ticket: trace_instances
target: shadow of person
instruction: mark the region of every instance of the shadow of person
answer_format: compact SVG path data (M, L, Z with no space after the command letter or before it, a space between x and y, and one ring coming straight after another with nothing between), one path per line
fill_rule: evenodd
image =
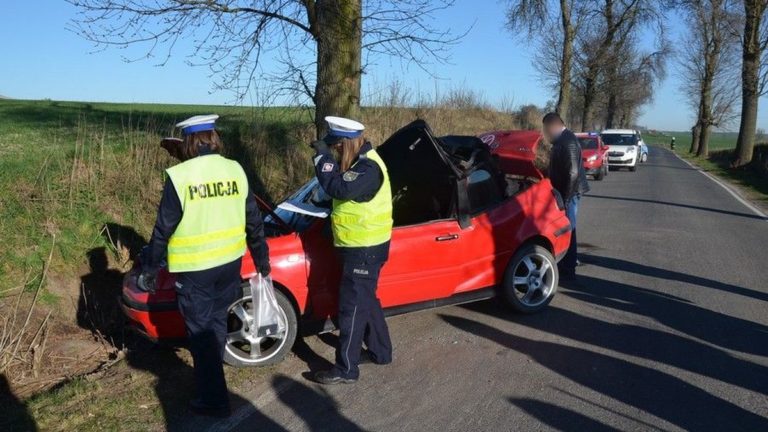
M121 325L122 317L118 299L122 288L123 273L117 270L110 269L106 250L103 246L88 251L86 255L88 261L90 272L81 277L80 291L77 312L77 322L79 326L107 339L115 346L122 346L123 342Z
M533 340L502 331L477 321L450 315L438 314L444 321L461 330L487 339L507 348L529 356L542 366L580 385L669 422L685 430L742 430L747 431L768 430L768 419L756 414L676 377L660 371L600 353L556 343Z
M36 432L38 429L35 421L24 403L16 397L12 391L8 380L5 374L0 374L0 430L11 432Z
M273 378L272 385L274 389L281 389L278 393L278 397L282 403L291 409L305 423L308 430L315 432L331 431L336 432L360 432L365 430L344 416L333 398L322 389L317 391L304 384L284 375L278 375Z
M550 403L528 398L508 398L509 402L535 418L540 422L549 426L559 431L579 431L602 432L613 432L619 430L614 428L580 413Z
M151 373L155 378L154 388L156 397L165 422L165 430L172 432L201 431L209 429L222 419L197 416L189 411L188 405L195 392L193 368L179 356L177 349L166 346L156 345L144 340L136 340L128 350L126 357L128 363L131 367ZM251 403L230 391L229 396L233 412Z

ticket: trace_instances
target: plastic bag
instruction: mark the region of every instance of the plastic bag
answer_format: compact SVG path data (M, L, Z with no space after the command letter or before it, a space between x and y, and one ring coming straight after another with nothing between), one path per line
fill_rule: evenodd
M277 335L285 331L286 325L283 314L277 302L272 281L269 277L265 278L258 274L250 279L250 283L252 299L253 324L255 328L255 335L258 337L268 337Z

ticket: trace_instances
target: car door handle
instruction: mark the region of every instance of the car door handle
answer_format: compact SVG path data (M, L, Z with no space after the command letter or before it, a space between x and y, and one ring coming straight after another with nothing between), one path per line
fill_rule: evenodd
M439 236L434 239L439 242L445 241L448 241L455 240L459 238L459 235L457 234L451 234L449 235Z

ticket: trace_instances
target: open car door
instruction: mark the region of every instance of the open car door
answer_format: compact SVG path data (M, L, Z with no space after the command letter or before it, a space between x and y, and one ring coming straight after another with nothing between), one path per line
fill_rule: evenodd
M474 261L474 251L467 247L471 241L474 228L468 219L461 224L462 207L467 206L460 192L460 184L466 186L467 177L463 169L456 163L457 157L450 146L434 136L426 122L418 120L404 127L394 134L377 149L388 168L393 196L393 212L394 226L390 257L382 272L378 294L385 308L416 303L449 297L468 285L467 281L473 277L465 273L466 260Z

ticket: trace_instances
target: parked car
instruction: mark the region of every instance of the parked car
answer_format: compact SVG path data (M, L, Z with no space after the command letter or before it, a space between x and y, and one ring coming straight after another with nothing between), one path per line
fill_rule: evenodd
M601 132L600 136L604 144L609 146L608 157L609 167L614 168L628 167L630 171L636 171L638 164L641 160L640 137L637 131L628 129L609 129Z
M608 157L608 153L609 147L604 144L598 133L591 132L589 133L577 133L576 135L581 146L582 152L583 165L587 175L591 175L595 180L600 181L607 175L609 170Z
M435 137L426 123L418 120L397 131L377 149L389 170L393 195L393 229L390 257L382 271L377 294L388 316L425 308L497 297L518 313L540 312L552 300L558 285L557 261L566 253L570 239L570 224L564 212L562 199L535 165L536 148L541 136L535 132L494 132L479 137L463 136ZM289 352L301 327L303 334L333 330L337 308L340 268L332 243L328 220L332 202L314 178L274 209L262 203L277 300L288 328L270 337L256 337L248 279L256 273L249 255L244 258L242 268L242 297L230 306L225 361L237 367L276 364ZM157 291L152 295L137 288L136 279L141 270L140 263L126 276L122 293L123 310L131 326L153 340L172 340L185 337L183 320L177 309L173 275L164 270L159 274Z

